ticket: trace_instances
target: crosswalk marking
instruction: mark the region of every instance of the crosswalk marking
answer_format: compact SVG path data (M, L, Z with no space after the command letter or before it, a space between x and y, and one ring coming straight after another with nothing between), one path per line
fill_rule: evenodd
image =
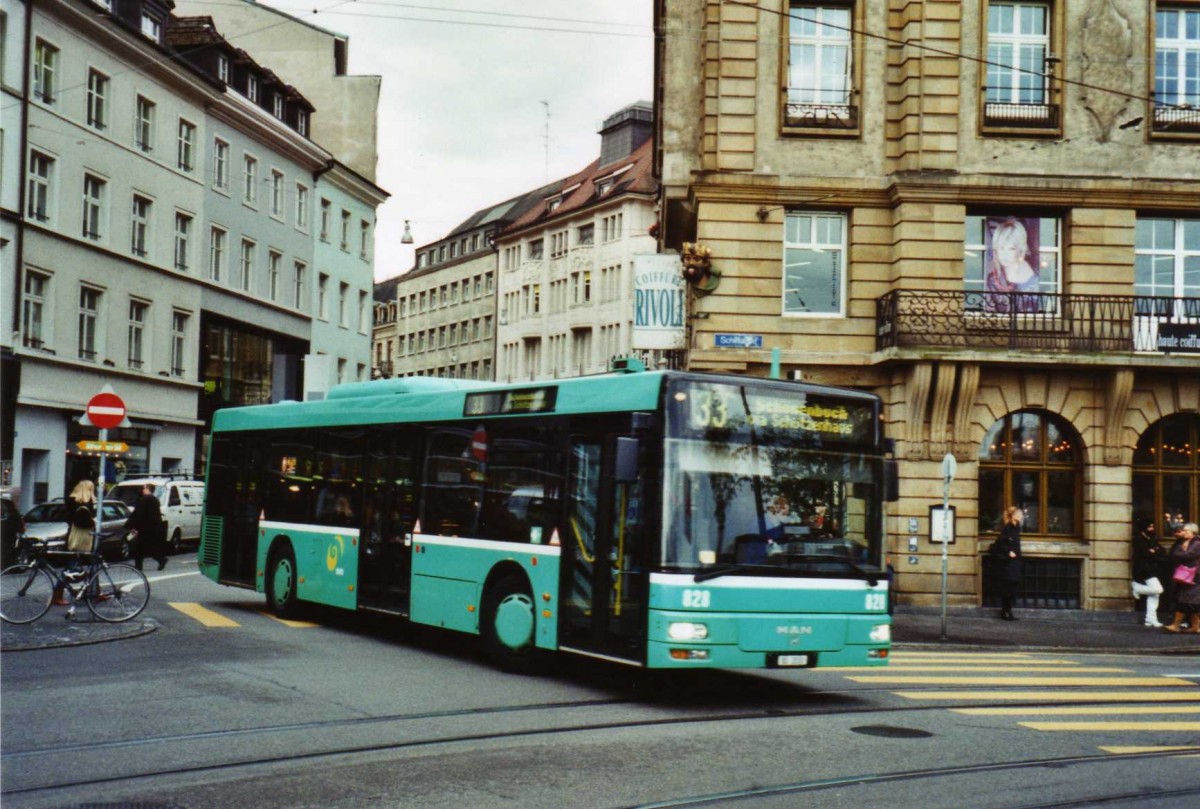
M284 619L262 610L259 614L284 625L293 628L314 628L320 626L319 624L310 622Z
M1182 721L1107 721L1089 722L1051 721L1049 722L1019 722L1021 726L1036 730L1053 732L1064 731L1164 731L1193 732L1200 731L1200 722Z
M995 671L995 665L971 665L955 664L923 665L889 665L888 669L892 671L913 672L942 672L981 673ZM1070 676L1079 673L1130 673L1131 669L1104 667L1080 667L1067 670L1062 673ZM1053 670L1043 666L1031 666L1023 663L1018 665L1004 667L1005 673L1046 673Z
M207 627L216 628L235 628L241 626L237 622L225 616L204 607L197 603L179 602L168 602L169 606Z
M1200 705L1174 705L1167 708L1161 705L1094 705L1092 706L1024 706L977 708L956 708L951 710L956 713L979 716L1052 715L1124 715L1162 713L1167 710L1172 714L1200 714Z
M970 700L1078 701L1101 702L1195 702L1199 698L1195 691L1139 691L1135 692L1113 691L1010 691L949 690L945 691L898 691L896 695L913 700Z
M1073 677L1065 676L1047 677L982 676L974 677L917 675L911 676L890 674L855 676L847 677L854 682L875 684L968 685L1036 686L1078 687L1083 686L1114 687L1154 687L1181 686L1195 688L1195 684L1187 680L1162 677Z

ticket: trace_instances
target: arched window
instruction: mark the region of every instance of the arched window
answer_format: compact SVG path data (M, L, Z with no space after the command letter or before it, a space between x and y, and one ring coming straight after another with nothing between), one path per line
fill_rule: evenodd
M1004 507L1016 504L1027 513L1023 533L1058 536L1079 536L1082 527L1081 512L1083 445L1077 433L1067 422L1051 414L1038 411L1017 411L996 422L988 432L979 450L979 529L982 534L999 532Z
M1159 420L1146 429L1136 445L1133 461L1133 519L1147 518L1156 520L1160 536L1168 536L1179 524L1200 519L1200 416L1193 414L1176 414Z

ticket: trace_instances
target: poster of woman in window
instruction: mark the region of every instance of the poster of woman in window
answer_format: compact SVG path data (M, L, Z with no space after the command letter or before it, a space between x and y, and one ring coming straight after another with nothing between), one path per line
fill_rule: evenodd
M988 217L985 229L986 243L985 286L988 293L1004 293L985 295L986 310L997 312L1039 312L1038 294L1019 294L1038 292L1041 279L1038 269L1039 218L996 218Z

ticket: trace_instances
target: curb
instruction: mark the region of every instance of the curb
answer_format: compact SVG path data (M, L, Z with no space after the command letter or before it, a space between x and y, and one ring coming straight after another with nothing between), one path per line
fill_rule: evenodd
M101 624L96 621L65 621L56 625L47 621L48 615L31 625L5 626L0 634L0 652L11 652L90 645L144 636L158 629L158 624L151 620L112 624Z

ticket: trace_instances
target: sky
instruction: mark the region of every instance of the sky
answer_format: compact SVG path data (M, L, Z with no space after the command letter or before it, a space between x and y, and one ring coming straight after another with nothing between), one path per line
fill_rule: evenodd
M379 209L375 248L375 280L382 280L412 269L415 248L440 239L476 211L581 170L599 155L601 123L607 116L638 100L652 100L653 59L652 0L427 0L411 3L389 0L259 0L323 28L349 36L349 74L381 75L377 184L392 195ZM415 245L400 244L406 219L410 222Z

